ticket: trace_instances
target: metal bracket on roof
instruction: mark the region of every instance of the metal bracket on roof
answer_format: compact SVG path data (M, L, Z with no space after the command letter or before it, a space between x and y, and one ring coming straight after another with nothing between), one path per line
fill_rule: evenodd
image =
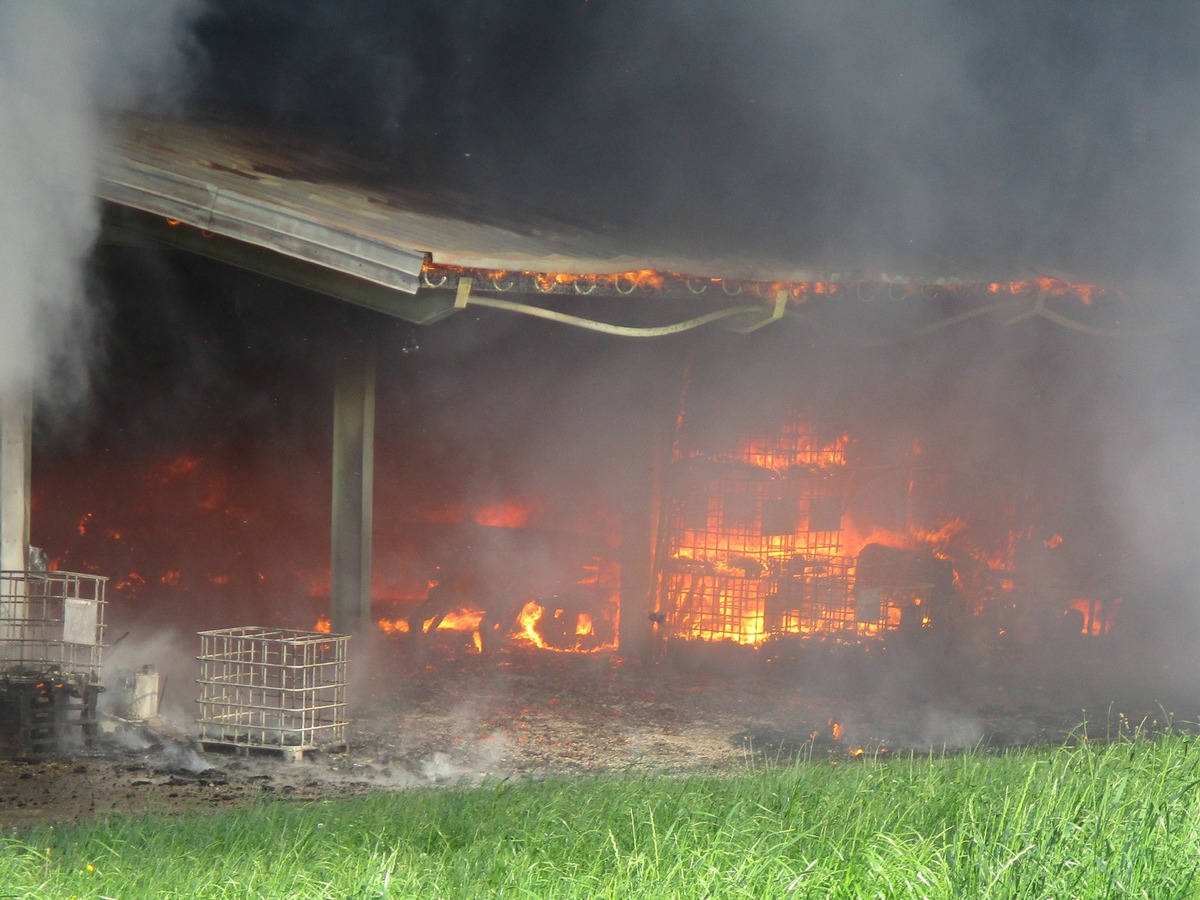
M456 293L454 307L457 309L465 309L467 306L473 283L472 277L463 276L459 278Z
M785 312L789 294L787 289L781 288L776 291L775 302L772 318L772 321L782 318Z
M731 320L724 327L739 333L747 334L784 317L790 293L786 288L780 288L776 290L773 309L769 316L757 315L752 319L748 321L744 318Z

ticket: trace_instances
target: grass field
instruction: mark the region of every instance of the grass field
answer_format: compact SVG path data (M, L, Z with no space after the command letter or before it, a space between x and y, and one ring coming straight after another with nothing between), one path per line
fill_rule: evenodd
M237 813L190 819L123 818L70 828L40 829L6 839L0 850L0 897L237 898L334 897L648 897L1079 898L1200 896L1200 737L1174 732L1097 743L1083 736L1060 748L938 757L811 761L785 766L750 766L742 774L673 778L635 775L422 790L326 803L269 803Z

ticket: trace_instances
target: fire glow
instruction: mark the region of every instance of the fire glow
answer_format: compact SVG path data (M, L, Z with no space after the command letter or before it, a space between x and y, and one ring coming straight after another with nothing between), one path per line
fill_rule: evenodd
M1093 636L1110 634L1112 611L1121 603L1055 595L1056 588L1033 583L1020 553L1059 554L1064 536L1036 537L1033 527L1012 528L999 547L974 542L969 520L952 514L933 527L910 526L901 530L860 526L851 517L846 491L849 433L822 439L802 416L772 434L745 437L726 453L676 452L666 537L667 555L661 566L659 604L656 612L668 638L754 644L791 635L856 642L895 632L947 627L965 616L996 615L995 634L1031 634L1059 616L1061 631Z
M1088 307L1101 297L1119 296L1113 289L1051 277L1005 282L949 282L927 283L899 280L848 280L834 275L825 280L774 280L736 279L652 269L590 274L500 269L483 269L433 263L427 257L422 270L422 286L432 289L454 289L462 278L470 278L476 289L495 293L536 294L614 295L621 296L644 292L728 298L756 298L765 302L775 302L781 297L799 306L809 299L844 295L868 302L879 298L932 297L952 294L979 297L1037 297L1075 300Z
M1015 504L1001 504L1011 525L1006 534L983 540L967 515L943 514L940 519L881 528L855 510L846 486L856 467L856 433L842 428L821 432L808 415L797 415L768 430L745 435L730 448L716 451L677 446L666 477L652 621L666 640L726 641L751 646L790 637L858 643L900 632L920 632L972 617L996 635L1019 641L1056 614L1063 634L1105 638L1117 629L1122 598L1091 594L1086 588L1042 578L1030 555L1052 559L1069 552L1071 534L1038 530L1018 520ZM435 561L400 554L387 566L405 577L377 585L375 624L380 633L408 641L437 640L483 653L507 645L553 652L593 652L616 650L620 599L613 559L562 569L557 587L495 589L486 585L491 571L482 567L440 609L421 611L433 586L417 574ZM329 591L328 569L296 561L288 581L258 565L224 568L153 552L135 562L134 551L150 546L144 513L127 510L119 517L100 511L70 514L68 529L77 533L82 551L55 556L50 567L114 571L113 592L132 598L207 592L232 599L249 591L267 597L295 584L311 604L324 603ZM159 489L142 493L170 502L220 532L261 519L252 499L232 496L237 485L204 456L186 453L145 469L140 477ZM409 511L405 527L453 529L471 527L536 543L544 523L540 502L513 496L497 502L436 503ZM921 480L905 475L909 497L921 497ZM913 461L923 457L919 441L910 442ZM332 622L321 616L315 630L331 630ZM104 565L107 558L128 560L124 566Z

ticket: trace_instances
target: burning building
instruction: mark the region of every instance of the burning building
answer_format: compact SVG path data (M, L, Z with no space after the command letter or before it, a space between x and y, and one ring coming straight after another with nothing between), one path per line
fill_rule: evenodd
M601 263L597 239L583 233L554 238L559 246L595 250L566 261L572 275L545 271L547 239L403 210L403 198L312 179L313 164L301 148L266 147L245 131L133 121L107 160L102 190L110 250L103 265L137 268L147 252L177 253L176 270L204 291L233 292L244 324L214 321L218 330L252 328L259 353L264 341L310 341L321 330L325 346L288 375L317 389L323 369L337 369L332 405L312 406L336 423L329 450L313 443L304 452L333 455L332 474L314 480L298 517L319 520L317 496L331 489L334 499L332 581L316 547L259 554L239 575L204 562L206 590L264 595L303 590L310 603L298 617L279 599L268 615L328 620L320 598L332 596L332 626L341 632L377 628L416 639L440 630L472 634L477 650L525 639L538 647L633 651L657 641L729 641L754 646L793 637L860 643L911 630L945 630L974 618L996 620L995 634L1044 631L1068 620L1079 634L1105 635L1123 589L1081 575L1089 564L1056 549L1097 540L1108 523L1092 520L1083 535L1058 533L1046 513L1059 476L1086 493L1103 464L1092 448L1077 446L1074 458L1016 460L1014 447L1037 442L1056 451L1093 424L1096 395L1084 397L1070 415L1055 400L1036 410L1026 401L1046 389L1058 363L1037 363L1014 379L1006 358L975 365L1007 379L1013 402L996 404L998 420L967 424L952 370L964 346L994 341L999 333L1018 352L1083 358L1077 331L1089 342L1123 335L1132 300L1120 290L1049 279L928 284L879 275L852 281L833 275L768 272L769 277L723 277L720 263L621 257ZM247 543L275 543L250 534L264 521L251 473L237 485L233 458L219 460L193 446L167 447L139 478L141 497L179 495L215 531L240 519ZM115 589L145 596L174 592L198 577L182 564L147 559L149 574L122 562ZM86 509L71 510L81 542L58 561L98 565L88 554L130 541L127 528L93 521ZM497 383L477 400L435 401L436 385L401 401L405 413L378 412L379 400L392 407L396 386L422 379L462 379L462 390L479 393L482 377ZM481 313L547 320L504 344L479 337ZM581 375L563 380L574 394L520 377L532 364ZM428 460L428 448L396 436L413 427L452 447L452 458ZM897 346L923 361L885 386ZM319 301L324 292L371 310L350 317ZM228 539L212 535L199 541L229 567ZM467 367L451 361L459 341L482 342ZM261 557L306 556L269 576ZM391 355L371 324L388 314ZM613 344L614 336L638 337L654 350ZM612 483L596 485L580 467L595 466ZM417 487L406 470L426 471L431 481ZM1098 379L1111 377L1101 360L1089 364Z
M1186 476L1192 436L1173 414L1190 407L1194 256L1189 247L1192 126L1164 100L1197 81L1166 14L1148 10L1134 22L1112 5L1077 32L1066 4L1013 15L928 2L881 36L878 11L864 2L827 16L804 10L747 16L700 3L695 14L599 2L536 16L364 5L358 15L261 13L248 32L233 5L214 3L196 25L210 65L182 114L113 118L95 156L99 241L89 269L107 299L113 342L85 439L56 441L28 462L33 400L14 390L6 418L5 541L24 549L27 514L11 498L33 493L33 532L61 568L111 574L112 615L192 621L202 631L264 618L282 627L384 633L408 651L450 642L467 654L528 643L548 652L610 650L632 658L719 642L771 653L792 642L877 648L925 638L1008 647L1161 633L1163 622L1188 618ZM644 64L675 27L711 66ZM1071 116L1056 116L1039 89L1049 83L1075 99ZM359 35L349 62L329 34ZM414 48L397 37L404 24L428 39ZM264 36L280 37L285 53L261 54Z

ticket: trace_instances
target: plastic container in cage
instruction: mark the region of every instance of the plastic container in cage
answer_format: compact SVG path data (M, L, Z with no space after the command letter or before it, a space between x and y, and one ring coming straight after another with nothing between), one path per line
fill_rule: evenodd
M200 744L246 750L276 751L293 760L307 751L345 749L347 745L347 722L346 718L348 635L249 626L201 632L198 723Z
M107 577L57 571L35 572L0 570L0 670L8 674L33 674L56 673L94 682L99 678L105 623L105 590Z
M0 570L0 746L18 747L22 752L64 752L92 739L97 730L97 697L102 689L99 682L105 623L105 577L96 575L40 570Z

